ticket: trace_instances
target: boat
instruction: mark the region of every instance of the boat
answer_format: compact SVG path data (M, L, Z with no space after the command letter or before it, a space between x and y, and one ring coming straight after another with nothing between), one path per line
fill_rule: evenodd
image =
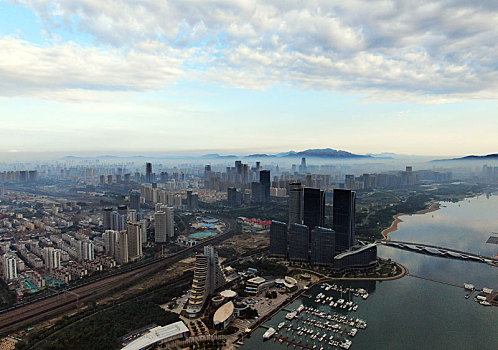
M355 336L358 330L355 328L353 328L349 333L350 336L353 337Z
M304 310L304 305L302 304L296 309L296 313L299 314Z
M367 299L369 295L366 291L363 295L362 293L362 298L365 299Z
M491 306L491 304L487 301L483 301L485 300L479 302L479 303L484 306Z
M297 315L296 312L290 312L284 317L288 320L293 320L296 316Z
M285 322L281 322L278 326L278 330L280 330L285 324Z
M263 335L263 339L266 340L271 338L276 332L276 330L274 328L270 327Z
M349 349L352 343L352 341L345 339L340 343L339 347L340 346L341 348L348 349Z

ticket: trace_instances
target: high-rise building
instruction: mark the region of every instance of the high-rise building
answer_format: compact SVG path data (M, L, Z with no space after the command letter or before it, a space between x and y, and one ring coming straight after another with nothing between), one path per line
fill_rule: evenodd
M303 196L304 192L301 183L297 182L297 183L290 183L289 204L289 225L295 223L302 224L303 216Z
M5 254L3 257L3 277L5 281L8 281L13 280L18 278L17 271L17 260L14 254Z
M341 252L350 249L355 243L355 208L356 194L354 191L343 189L334 189L333 196L333 228L335 232L335 238L336 252Z
M129 207L137 212L141 211L140 210L140 192L136 191L131 191L129 196L130 200L130 204Z
M142 240L141 223L128 221L127 224L128 248L128 254L129 260L134 260L140 258L142 255Z
M146 163L146 172L145 179L146 183L152 183L152 164L150 163Z
M128 245L128 235L126 230L122 230L124 231L119 231L117 234L117 239L115 247L116 248L115 253L115 258L117 263L123 265L121 264L125 264L129 262Z
M121 214L119 211L112 211L111 216L111 222L110 229L113 230L117 231L121 231L126 229L127 213L121 210Z
M167 221L166 214L164 211L160 210L161 211L156 211L154 215L155 229L155 242L158 243L163 243L167 242L168 238L166 229L167 225Z
M251 200L254 202L258 202L258 203L262 201L262 187L260 182L251 182Z
M303 157L301 160L301 163L299 167L299 172L301 173L305 173L307 171L306 158Z
M112 175L108 175L107 177L107 181L108 185L112 185L113 181L112 179Z
M103 238L105 251L107 256L112 257L116 256L115 255L116 247L116 243L118 235L118 231L110 230L106 230L103 234Z
M193 211L199 210L198 209L198 194L196 193L192 193L191 189L190 191L189 189L187 192L187 209Z
M270 201L270 189L271 185L270 172L269 170L261 170L259 173L259 181L261 185L260 189L261 193L261 201L266 202Z
M305 188L304 191L303 218L303 223L311 229L317 226L324 226L325 222L325 194L322 190L315 188Z
M137 214L136 210L132 209L131 208L128 212L128 220L134 222L138 221L137 220Z
M112 229L111 228L111 218L112 208L104 208L102 212L103 216L103 226L104 230Z
M187 308L187 313L191 316L195 317L202 310L207 298L224 285L226 284L226 279L214 247L206 246L208 247L204 247L204 253L196 256L194 275L191 292Z
M94 246L93 242L89 241L84 241L82 245L82 259L85 260L93 260L95 259Z
M238 205L237 196L237 188L233 187L229 187L227 190L227 198L228 206L233 207L237 206Z
M288 241L289 241L288 246L289 246L288 253L289 259L295 261L309 261L309 228L304 225L294 223L289 226Z
M46 269L50 270L51 271L55 269L57 269L61 267L61 252L59 249L55 249L52 247L45 247L43 251L43 255Z
M276 257L283 257L283 258L287 257L288 243L287 224L282 222L276 221L272 221L270 228L270 255Z
M333 265L334 258L335 252L335 232L330 229L317 226L311 230L311 235L310 246L311 250L310 255L310 260L312 264L319 265L324 265L329 266Z

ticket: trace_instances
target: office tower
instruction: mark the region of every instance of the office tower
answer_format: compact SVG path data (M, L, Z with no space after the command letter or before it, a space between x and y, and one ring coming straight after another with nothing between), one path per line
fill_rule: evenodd
M51 271L55 269L57 269L61 267L61 252L59 249L55 249L52 247L45 247L43 251L43 255L46 269Z
M132 191L131 190L130 195L129 207L137 212L141 211L140 210L140 192L136 191Z
M128 220L134 222L138 221L137 220L137 214L135 210L132 209L128 211Z
M5 254L3 257L3 277L6 282L12 280L16 279L18 278L17 271L17 260L14 254Z
M164 206L166 207L162 207L162 209L166 214L166 233L167 237L172 238L174 237L174 208L169 206Z
M128 174L124 174L124 181L127 185L130 181L131 179L131 174L127 173Z
M95 259L94 246L93 242L89 241L84 241L82 245L82 259L85 260L93 260Z
M288 253L289 259L295 261L309 261L309 229L307 226L294 223L290 225L288 237L289 245Z
M113 230L117 231L121 231L126 229L127 213L122 211L121 209L121 213L118 211L112 211L111 216L111 225L110 229Z
M272 221L270 228L270 255L276 257L280 257L287 258L287 249L288 244L287 231L287 224L282 222L276 221Z
M226 279L220 264L217 253L213 247L208 246L204 248L204 253L196 256L194 275L192 286L191 295L189 299L189 303L187 309L187 313L194 315L198 314L202 310L207 298L224 285L226 284Z
M324 226L325 222L325 194L322 190L315 188L305 188L304 191L303 218L303 223L311 229L317 226Z
M106 230L103 234L104 247L106 252L106 255L110 257L114 257L115 255L116 247L116 243L118 235L118 231L110 230Z
M128 247L128 235L126 230L121 231L117 232L117 239L115 247L115 258L117 263L123 265L121 264L125 264L129 262Z
M270 186L271 188L270 171L268 170L261 170L259 173L259 181L261 185L261 201L267 202L270 201Z
M152 183L152 164L150 163L146 163L146 172L145 179L146 183Z
M261 202L262 200L262 187L260 182L251 182L251 198L252 202Z
M307 171L306 158L303 157L301 160L301 163L299 167L299 172L301 173L305 173Z
M107 181L108 185L112 185L113 181L112 179L112 175L108 175L107 177Z
M205 165L204 172L204 179L209 179L211 175L211 165Z
M260 171L261 169L261 162L257 161L256 164L256 171Z
M162 243L167 242L167 234L166 230L167 224L166 214L164 211L160 210L161 211L156 211L154 215L155 229L155 242L158 243Z
M142 244L143 244L147 243L148 239L147 234L147 221L144 219L140 221L141 232L142 238Z
M297 182L297 183L290 183L289 204L289 225L295 223L302 224L303 216L303 198L304 192L301 183Z
M330 229L317 226L311 230L311 240L310 249L311 247L310 259L311 263L317 265L324 265L329 266L333 265L333 261L335 253L335 232Z
M111 218L112 208L104 208L102 212L103 216L103 229L106 230L111 229Z
M198 194L194 194L191 190L188 190L187 193L187 209L193 211L199 210L198 209Z
M105 175L100 175L100 177L99 181L100 185L105 185Z
M227 190L227 198L228 206L233 207L237 206L238 205L237 200L237 188L233 187L229 187Z
M351 190L355 189L355 176L353 175L346 175L345 178L345 185L346 189L350 189Z
M122 205L118 206L118 213L121 215L127 215L127 213L128 209L126 205Z
M142 256L142 240L141 225L140 223L128 221L127 224L128 248L128 254L129 260L134 260Z
M333 196L333 227L336 237L335 245L336 243L336 252L341 252L350 249L355 243L355 203L356 195L354 191L342 189L334 189Z

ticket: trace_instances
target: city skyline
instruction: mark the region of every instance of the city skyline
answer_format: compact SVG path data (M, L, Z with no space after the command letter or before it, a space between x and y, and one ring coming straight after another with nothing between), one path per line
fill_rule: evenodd
M33 1L0 1L0 127L5 132L0 144L0 154L16 159L28 152L56 152L62 149L69 153L122 152L279 152L295 149L331 147L361 154L388 152L421 155L460 155L496 153L498 148L496 115L498 94L496 62L497 9L492 3L466 4L439 1L406 4L400 1L382 2L353 1L346 4L317 1L306 3L223 1L202 3L189 1L164 3L119 1L109 3L32 0Z

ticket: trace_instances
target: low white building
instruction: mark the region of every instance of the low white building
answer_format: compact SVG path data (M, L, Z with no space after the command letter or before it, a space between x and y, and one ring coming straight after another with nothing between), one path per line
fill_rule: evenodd
M134 340L120 350L139 350L147 347L151 345L159 342L164 343L179 339L185 338L185 337L189 331L186 325L181 321L180 321L161 327L157 327L152 329L144 335Z

